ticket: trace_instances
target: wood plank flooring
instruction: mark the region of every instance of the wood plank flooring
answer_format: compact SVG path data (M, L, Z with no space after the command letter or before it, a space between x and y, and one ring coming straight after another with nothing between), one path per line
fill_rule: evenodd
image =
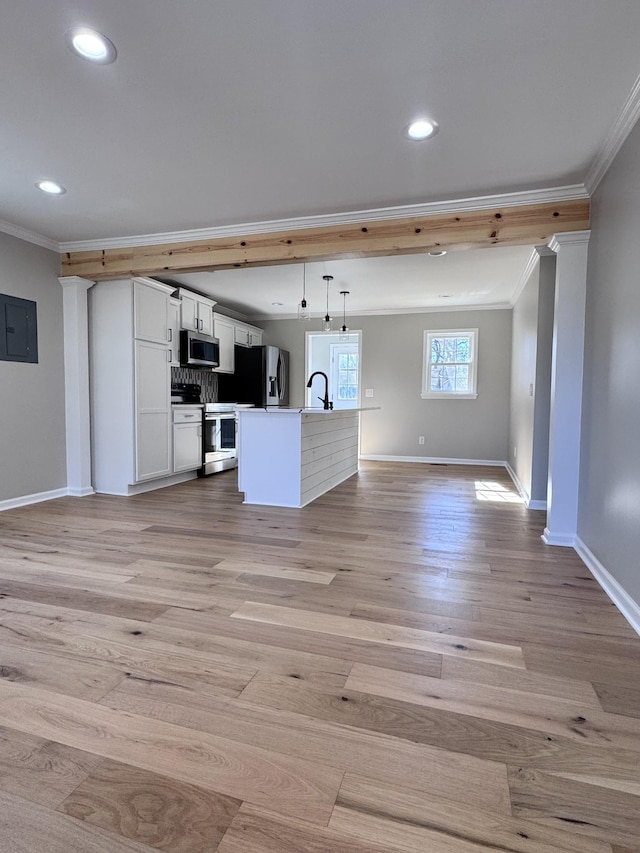
M100 496L63 499L0 513L0 853L150 853L491 853L640 853L640 641L571 549L545 547L540 539L545 514L525 511L502 469L369 462L351 479L302 510L243 506L234 471L131 498Z

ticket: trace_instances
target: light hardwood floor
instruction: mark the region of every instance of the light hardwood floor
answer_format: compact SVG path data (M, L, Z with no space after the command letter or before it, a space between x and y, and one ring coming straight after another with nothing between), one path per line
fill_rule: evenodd
M545 514L524 510L504 470L365 462L359 474L303 510L242 506L234 471L131 498L67 498L0 514L0 853L122 853L157 849L172 853L509 853L638 853L640 849L640 641L570 549L546 547L540 539Z

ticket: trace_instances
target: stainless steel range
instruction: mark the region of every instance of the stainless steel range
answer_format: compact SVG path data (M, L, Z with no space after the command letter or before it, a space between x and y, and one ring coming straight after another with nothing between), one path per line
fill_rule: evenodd
M228 469L237 467L236 414L235 405L231 403L205 403L203 417L203 463L201 477Z

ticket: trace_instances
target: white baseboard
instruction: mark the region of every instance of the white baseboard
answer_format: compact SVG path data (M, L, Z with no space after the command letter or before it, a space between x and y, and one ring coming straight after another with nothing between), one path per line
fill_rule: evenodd
M67 491L67 495L77 497L83 497L95 494L95 490L91 487L84 487L82 488L69 488Z
M575 547L576 542L576 538L575 534L553 534L546 526L541 537L545 544L566 547Z
M0 501L0 511L8 510L55 499L68 496L70 491L66 488L31 494Z
M538 510L547 511L547 501L530 500L526 505L528 509L534 510Z
M407 456L402 456L371 454L360 454L359 459L363 460L378 461L401 462L449 465L466 465L481 466L502 467L506 467L506 462L497 460L464 459L441 457Z
M519 479L518 475L507 461L505 464L506 469L510 476L527 509L536 510L542 510L546 511L547 507L547 502L545 501L532 500Z
M634 600L602 564L582 541L579 537L575 537L575 549L593 576L636 633L640 635L640 604Z

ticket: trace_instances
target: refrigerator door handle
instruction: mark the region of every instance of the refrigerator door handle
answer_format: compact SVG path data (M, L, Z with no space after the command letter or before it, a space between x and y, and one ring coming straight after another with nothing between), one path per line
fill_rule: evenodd
M278 359L277 375L278 379L278 398L281 403L285 399L286 385L286 380L284 366L284 362L281 354L279 352Z

